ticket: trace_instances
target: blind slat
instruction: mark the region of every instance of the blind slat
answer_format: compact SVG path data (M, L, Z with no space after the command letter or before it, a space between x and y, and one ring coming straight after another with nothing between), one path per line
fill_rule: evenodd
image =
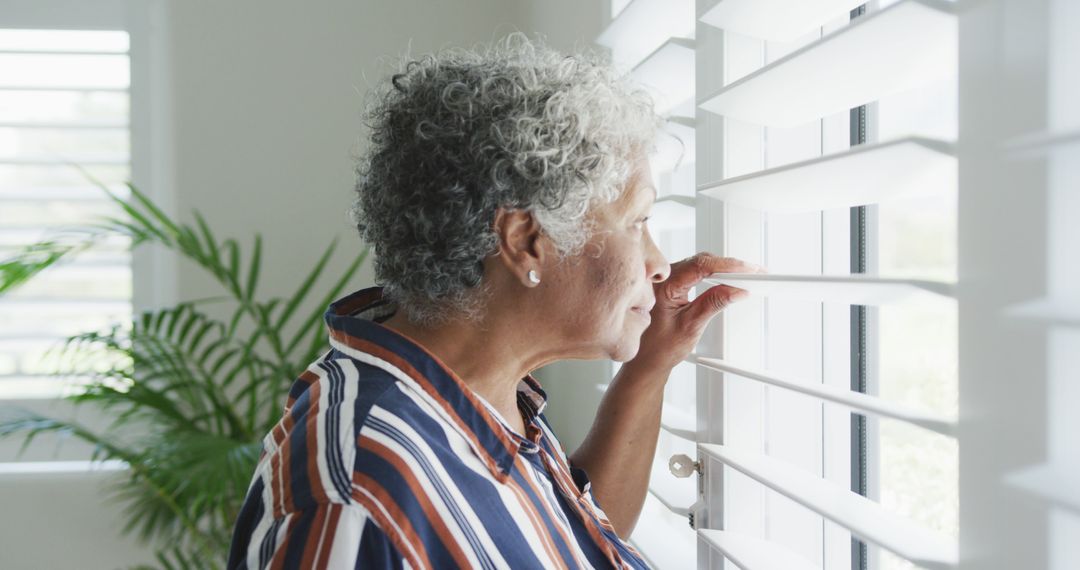
M693 37L695 25L694 1L690 0L632 0L601 33L595 42L610 49L613 61L618 65L629 69L635 66L671 37Z
M1071 472L1063 466L1046 464L1029 467L1011 474L1005 478L1008 483L1023 490L1030 495L1040 499L1052 505L1069 511L1080 516L1080 487L1076 486L1080 478L1080 472Z
M696 568L696 540L694 531L683 521L676 527L668 522L673 517L653 495L648 494L640 517L630 539L631 544L640 551L650 566L660 569L689 569Z
M1004 145L1005 152L1015 157L1021 157L1041 154L1057 148L1080 143L1080 129L1066 131L1051 131L1032 133L1015 138Z
M0 93L9 91L18 92L32 91L49 92L110 92L127 93L130 89L126 87L95 86L87 85L32 85L10 86L0 86Z
M649 494L664 506L668 510L677 515L682 516L687 516L690 512L688 507L677 505L664 495L663 491L650 485L648 489Z
M698 535L726 558L743 570L821 570L817 566L776 543L740 533L707 529L698 529Z
M701 108L720 115L767 126L791 127L868 103L886 95L957 75L957 19L947 5L929 0L905 0L870 15L735 82L704 98Z
M954 436L957 420L911 409L905 406L888 402L866 394L838 388L832 385L815 382L785 378L764 372L732 365L720 359L710 358L692 354L687 361L718 372L733 374L745 379L792 391L845 407L854 411L878 417L894 419L914 425L948 436Z
M1054 326L1080 327L1080 302L1074 300L1051 298L1042 298L1014 305L1006 309L1005 314L1011 317L1034 321Z
M75 130L115 130L126 129L130 126L124 122L116 121L73 121L67 122L45 121L34 122L32 121L0 121L0 128L66 130L70 129Z
M700 18L702 22L721 29L764 40L786 42L792 41L835 18L846 15L849 11L863 4L866 0L723 0L710 9Z
M127 55L130 53L126 50L86 50L82 51L78 50L60 50L38 49L0 49L0 55L36 55L59 56L99 56L104 55L108 56L117 55Z
M130 159L129 155L111 154L109 155L85 155L55 156L28 156L0 157L0 165L34 165L63 166L73 163L80 165L112 165L121 166L130 164Z
M681 38L670 38L631 70L631 78L647 87L654 98L656 113L664 115L692 99L695 91L695 62L694 41Z
M913 137L879 144L858 146L847 151L732 178L698 188L701 194L733 204L768 211L811 211L850 207L879 203L895 198L932 194L948 189L955 191L957 182L957 162L950 145L942 141Z
M951 569L957 567L958 555L956 542L918 526L886 510L871 500L830 483L805 471L766 456L746 453L715 444L699 444L700 453L729 466L850 531L861 539L886 549L918 565L935 570Z
M723 284L744 289L752 294L821 302L831 302L855 305L873 306L894 303L917 293L927 293L948 297L953 296L954 286L947 283L921 280L882 278L860 275L830 276L802 275L716 273L702 282L710 285Z
M696 422L694 416L672 404L664 403L662 407L661 426L665 431L683 439L694 441L697 437Z

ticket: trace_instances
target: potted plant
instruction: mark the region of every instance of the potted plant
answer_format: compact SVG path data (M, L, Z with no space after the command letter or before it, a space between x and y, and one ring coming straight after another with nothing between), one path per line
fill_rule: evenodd
M111 490L123 504L128 519L123 531L155 544L157 559L164 568L223 568L233 525L261 452L261 439L280 418L288 388L303 369L327 349L322 311L342 292L368 255L363 249L340 274L313 311L300 312L335 251L336 242L329 245L290 297L261 299L256 295L262 261L262 238L256 234L250 256L243 255L235 239L218 240L202 216L194 211L194 227L175 221L129 183L131 199L126 201L99 184L123 213L93 226L29 246L0 263L0 294L13 289L53 265L77 255L105 237L120 235L129 237L133 248L154 242L190 260L210 274L223 290L223 296L142 312L129 323L117 323L106 330L90 331L68 338L55 349L59 372L90 379L68 399L78 407L93 407L107 413L111 423L100 432L76 423L8 407L0 420L0 437L23 435L23 450L39 435L48 432L64 434L94 445L93 460L121 460L129 467L121 483ZM205 309L209 303L225 303L212 312L228 318L214 318Z

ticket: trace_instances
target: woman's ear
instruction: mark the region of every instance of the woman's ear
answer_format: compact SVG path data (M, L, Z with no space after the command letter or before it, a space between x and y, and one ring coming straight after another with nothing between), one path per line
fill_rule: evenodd
M494 229L498 237L499 245L498 258L510 272L519 278L521 282L530 287L537 285L542 277L542 269L545 259L545 249L541 243L544 237L539 224L530 212L518 209L509 210L500 208L497 212L494 223Z

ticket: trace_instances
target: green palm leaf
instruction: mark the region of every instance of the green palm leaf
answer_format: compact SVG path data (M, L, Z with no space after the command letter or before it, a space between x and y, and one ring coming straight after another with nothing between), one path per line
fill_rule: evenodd
M174 220L131 184L128 201L94 181L117 205L122 215L102 219L98 224L26 248L0 263L0 294L13 289L105 238L124 235L136 247L153 242L197 264L221 285L224 295L144 312L128 322L72 336L51 351L58 375L88 379L82 390L68 398L76 405L105 410L112 421L101 434L72 423L11 408L0 408L0 437L23 436L23 450L41 434L52 433L89 442L95 459L116 459L128 463L126 477L112 489L111 498L123 503L127 519L124 531L159 545L157 560L162 568L219 568L225 563L232 527L262 450L261 439L279 419L285 393L299 373L326 348L322 316L326 306L346 288L366 258L366 249L353 259L319 297L313 310L292 323L300 307L307 306L337 246L331 242L288 298L255 298L263 261L262 238L255 234L251 256L245 258L236 239L219 240L201 214L193 212L194 226ZM227 318L215 319L201 308L212 301Z

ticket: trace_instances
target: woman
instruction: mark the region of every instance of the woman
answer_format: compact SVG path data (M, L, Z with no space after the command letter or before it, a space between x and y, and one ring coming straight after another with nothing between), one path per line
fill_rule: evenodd
M703 254L669 266L653 242L645 224L655 197L647 160L659 123L648 97L603 64L582 56L565 57L516 35L494 46L476 51L448 51L408 63L382 92L371 112L372 144L359 165L355 219L362 238L374 247L379 288L360 290L332 304L326 314L331 349L303 373L291 390L283 419L264 440L264 451L235 530L229 568L452 568L647 567L627 542L642 507L658 435L663 388L671 370L692 349L710 318L743 292L719 285L688 301L689 291L711 273L752 270L737 261ZM565 358L624 361L602 402L583 446L567 456L542 415L547 396L530 372L548 363Z

